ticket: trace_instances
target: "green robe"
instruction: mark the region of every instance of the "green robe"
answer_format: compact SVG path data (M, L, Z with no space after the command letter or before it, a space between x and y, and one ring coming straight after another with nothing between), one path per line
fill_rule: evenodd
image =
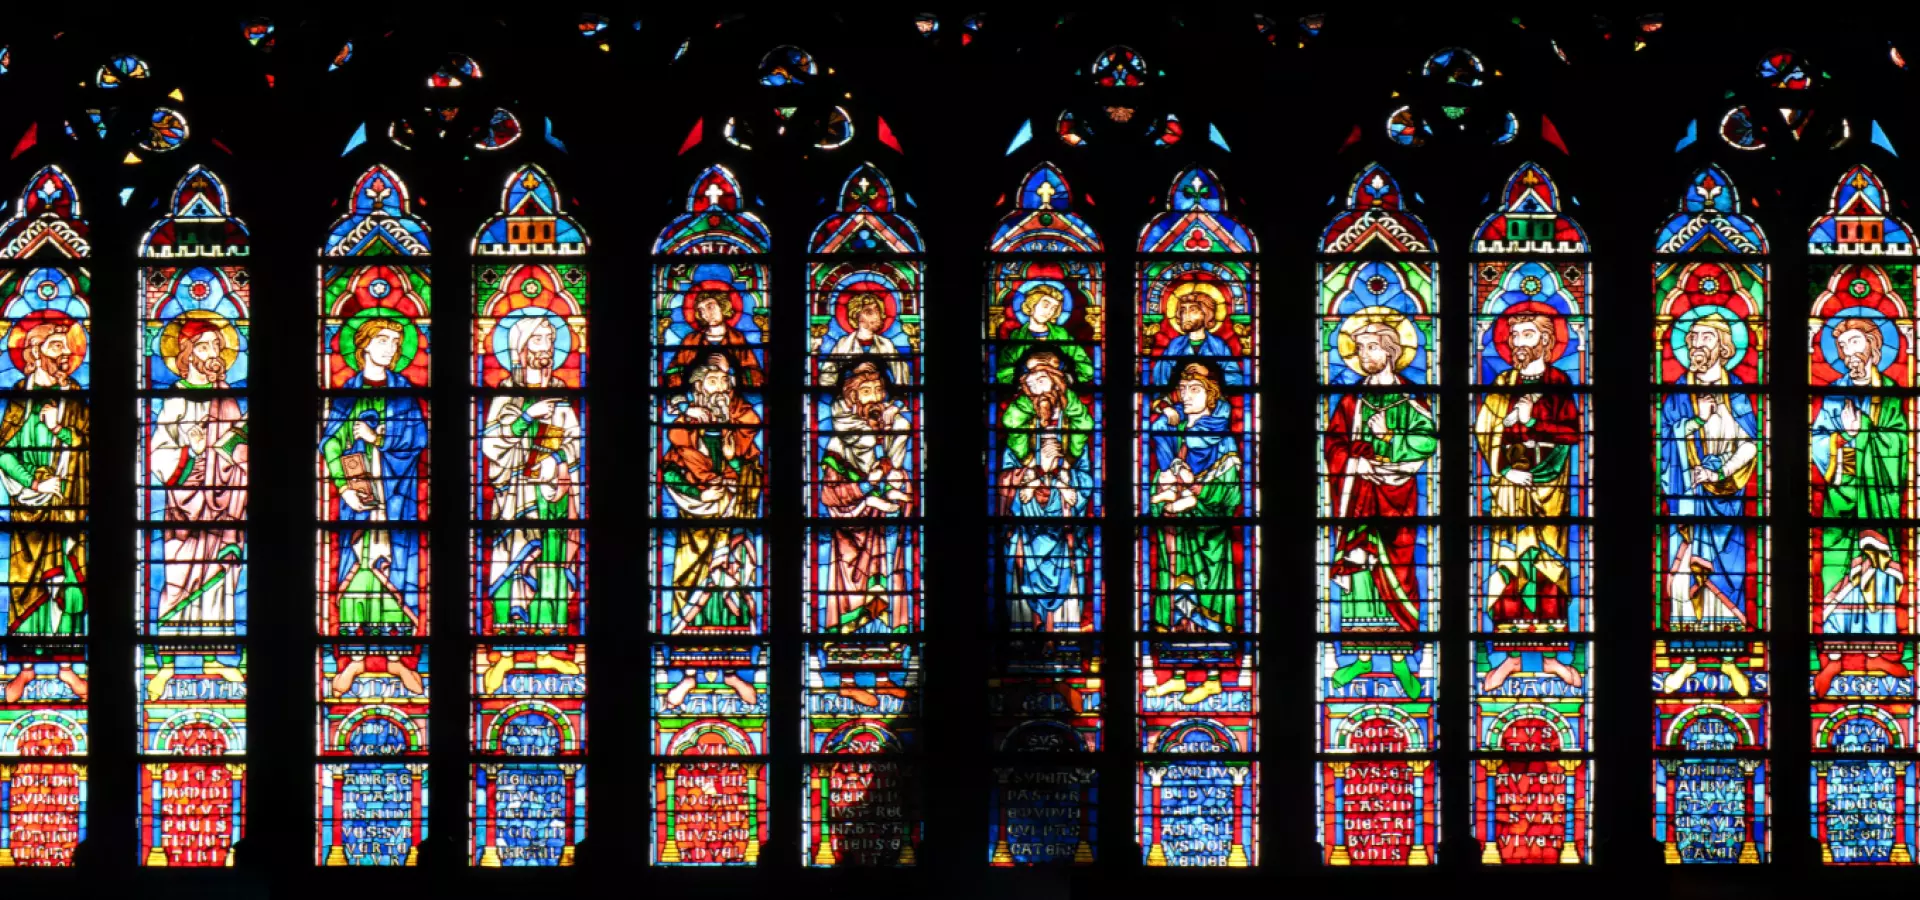
M1016 379L1022 355L1036 344L1052 344L1065 356L1069 374L1077 385L1094 384L1096 374L1091 358L1085 347L1075 342L1075 338L1063 327L1056 323L1049 325L1044 335L1023 327L1002 339L996 370L996 380L1001 383L1013 383Z

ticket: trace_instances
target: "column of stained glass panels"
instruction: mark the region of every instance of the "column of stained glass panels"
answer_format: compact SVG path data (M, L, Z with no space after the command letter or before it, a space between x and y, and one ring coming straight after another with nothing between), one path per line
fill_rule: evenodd
M1808 347L1810 384L1809 439L1811 599L1810 688L1813 764L1810 781L1811 829L1825 863L1837 865L1910 865L1914 862L1916 782L1915 726L1916 700L1912 570L1916 521L1913 428L1915 405L1914 237L1905 223L1893 216L1889 195L1875 173L1861 165L1846 172L1835 187L1831 205L1810 230Z
M78 262L90 256L88 229L74 185L61 169L50 166L29 177L10 218L0 226L0 322L9 348L0 365L0 553L8 602L0 640L0 866L70 866L87 831L88 681L87 517L91 489L89 447L89 274Z
M652 864L682 866L756 866L768 837L769 668L770 660L766 529L768 456L763 430L766 419L769 234L759 218L746 209L739 182L728 169L716 165L700 173L688 195L687 208L663 230L653 246L651 444L650 614L655 639L650 652Z
M1104 401L1106 328L1104 246L1094 229L1072 209L1070 189L1058 169L1045 163L1024 176L1014 208L1001 220L990 242L982 337L988 437L984 489L989 521L986 586L993 632L988 690L992 766L988 861L994 866L1089 865L1096 860L1099 790L1094 754L1106 750L1100 633L1105 627L1103 524L1107 504Z
M1439 282L1434 244L1424 224L1408 211L1398 183L1379 165L1369 165L1354 179L1344 207L1322 233L1314 317L1318 383L1318 470L1316 702L1318 835L1324 864L1401 867L1433 864L1439 847L1437 749L1438 727L1440 554L1439 493Z
M469 564L471 646L468 791L470 864L488 867L572 865L575 848L585 836L587 812L587 733L588 655L585 643L588 410L583 393L589 373L587 235L562 209L562 195L542 167L527 164L506 177L499 212L482 224L473 241L473 314L469 360L471 466Z
M862 164L842 184L836 210L819 223L809 240L806 355L808 395L804 399L806 546L803 670L801 852L807 866L913 866L923 826L920 807L924 565L924 420L922 363L925 336L924 247L916 227L896 210L896 190L876 168Z
M427 828L430 659L428 655L430 564L428 537L430 459L428 452L431 288L428 225L411 213L407 187L390 169L375 165L354 183L347 213L331 227L319 269L317 365L320 393L316 426L316 586L318 641L315 651L316 740L316 861L322 865L410 865Z
M1711 166L1695 172L1656 238L1653 283L1651 454L1654 468L1653 597L1653 831L1670 863L1760 864L1770 857L1771 830L1767 751L1771 748L1768 622L1770 579L1768 412L1768 246L1757 224L1740 213L1738 192L1722 170Z
M248 729L248 507L251 468L247 390L251 373L249 232L230 212L227 188L213 172L195 166L180 180L164 218L152 224L140 244L136 492L137 645L134 660L140 788L137 819L141 863L150 866L226 866L246 824Z
M1582 864L1589 861L1592 784L1592 542L1589 245L1581 228L1562 212L1560 194L1544 170L1527 162L1508 180L1494 213L1478 227L1472 249L1472 303L1469 370L1472 388L1469 594L1472 633L1470 679L1471 814L1484 865Z
M1136 680L1132 690L1137 715L1136 836L1142 861L1149 866L1249 866L1259 863L1258 782L1259 632L1259 359L1256 346L1257 269L1255 236L1228 213L1226 196L1214 173L1194 167L1179 174L1169 190L1168 205L1141 230L1135 307L1134 512L1140 521L1135 550Z

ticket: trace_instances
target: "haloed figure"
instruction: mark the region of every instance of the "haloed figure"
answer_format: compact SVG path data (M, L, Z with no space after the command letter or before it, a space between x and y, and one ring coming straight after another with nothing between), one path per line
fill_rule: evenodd
M1232 429L1232 401L1223 394L1218 377L1209 365L1196 362L1185 365L1168 394L1148 404L1144 426L1151 446L1150 513L1160 520L1151 530L1151 629L1166 632L1221 633L1239 630L1240 568L1232 547L1236 531L1227 525L1185 523L1190 518L1218 519L1242 514L1245 499L1238 437ZM1164 692L1176 691L1185 681L1177 677L1158 686ZM1218 679L1217 671L1207 677L1210 684Z
M1564 626L1572 593L1568 529L1554 520L1571 513L1571 477L1581 436L1580 413L1575 396L1540 389L1567 386L1571 380L1550 362L1555 358L1556 320L1540 313L1507 316L1509 353L1514 367L1497 375L1494 386L1507 390L1485 395L1473 429L1488 483L1487 515L1515 521L1489 528L1491 577L1487 589L1488 611L1498 631L1553 630Z
M246 514L249 461L248 423L237 398L192 393L226 388L226 348L221 327L205 320L189 320L180 331L181 350L172 365L180 377L175 386L190 392L159 401L148 459L151 481L165 486L163 516L170 525L163 535L165 591L158 618L162 623L183 628L209 627L234 622L239 589L241 531L231 528L190 528L181 526L244 520Z
M1002 415L1006 443L1000 459L1000 506L1004 513L1024 519L1066 520L1082 515L1089 506L1093 480L1087 452L1094 425L1091 412L1071 387L1058 355L1049 351L1031 354L1016 384L1018 392ZM1085 589L1081 568L1091 555L1085 534L1063 521L1013 526L1007 537L1012 614L1035 631L1079 630Z
M578 557L570 531L558 523L582 517L580 502L584 484L583 429L577 412L565 397L520 395L495 397L491 401L480 442L486 480L492 491L492 507L484 511L490 521L534 525L501 532L493 538L488 562L496 625L550 631L564 630L573 588L569 577ZM514 364L507 388L550 388L555 357L555 327L546 317L531 317L519 319L509 330L509 347Z
M830 412L832 432L820 461L818 496L828 515L840 523L833 529L829 619L841 631L859 631L871 621L890 626L891 598L904 593L910 573L909 548L903 543L901 530L875 521L900 517L912 503L918 487L913 461L913 424L905 405L891 397L884 370L872 362L860 362L841 382Z
M84 357L85 332L78 323L68 322L39 324L26 332L21 348L25 376L12 387L36 391L7 401L0 417L0 500L8 504L13 525L83 521L91 487L87 451L90 417L85 401L70 392L79 389L71 375ZM77 534L27 529L7 534L9 597L8 633L19 635L73 635L85 633L86 548Z

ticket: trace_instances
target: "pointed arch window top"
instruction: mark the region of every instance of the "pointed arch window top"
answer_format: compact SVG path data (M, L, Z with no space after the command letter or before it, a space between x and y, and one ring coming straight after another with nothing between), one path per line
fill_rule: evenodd
M0 229L0 259L24 260L43 254L82 259L90 254L89 228L82 216L81 202L72 180L59 166L51 165L36 172L27 182L16 203L14 214Z
M500 212L487 220L477 232L472 246L476 255L501 255L568 256L584 254L590 243L584 229L562 211L562 197L549 174L537 164L527 164L509 175L503 189Z
M1025 252L1029 253L1100 252L1105 248L1094 228L1071 209L1071 191L1062 173L1050 163L1041 163L1022 179L1017 208L1003 218L989 244L990 251L997 253Z
M690 191L686 212L676 217L659 235L653 249L655 254L755 254L769 252L770 237L763 223L751 211L742 211L741 186L732 172L722 165L713 165L701 173Z
M1253 234L1227 212L1227 202L1217 175L1203 168L1193 166L1177 176L1169 192L1168 208L1154 216L1142 230L1138 249L1144 253L1251 253L1257 251L1257 241Z
M1863 255L1914 256L1913 239L1906 223L1888 213L1890 198L1878 177L1866 165L1858 165L1846 172L1836 186L1829 211L1814 222L1809 235L1809 251L1821 255Z
M424 256L430 253L429 229L426 223L411 213L409 192L404 182L383 164L371 168L356 181L351 198L351 211L332 225L324 250L326 256Z
M244 223L231 215L227 189L222 180L208 168L196 165L185 174L177 185L167 214L149 228L139 245L138 256L156 258L226 257L248 255L250 251L250 234Z
M1416 216L1405 210L1403 193L1394 179L1379 163L1370 163L1357 174L1348 193L1346 208L1335 217L1323 231L1321 246L1323 253L1355 253L1370 249L1399 253L1435 253L1435 245L1425 224Z
M1550 176L1537 164L1528 162L1521 165L1507 183L1499 210L1481 223L1473 248L1476 253L1540 253L1565 254L1590 252L1590 246L1583 229L1571 218L1563 214L1557 189Z
M1763 254L1768 252L1766 238L1756 222L1739 213L1738 190L1725 172L1717 166L1710 165L1695 172L1681 199L1680 210L1667 220L1657 236L1655 247L1657 253L1696 253Z
M836 212L823 220L815 230L809 242L809 252L817 254L869 252L920 253L924 248L918 230L909 220L895 211L894 203L895 193L889 181L880 170L870 164L862 164L853 171L843 183Z

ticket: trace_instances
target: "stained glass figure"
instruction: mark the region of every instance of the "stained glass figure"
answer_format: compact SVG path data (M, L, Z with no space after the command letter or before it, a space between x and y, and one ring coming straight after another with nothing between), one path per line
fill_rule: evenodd
M1104 399L1106 326L1104 247L1097 233L1073 208L1073 194L1059 168L1043 163L1022 178L1017 201L990 238L981 338L988 436L987 509L993 520L988 546L991 616L997 635L1095 634L1105 627L1104 534L1099 522L1106 512ZM993 866L1091 865L1097 858L1099 780L1090 755L1104 750L1101 656L1095 641L1019 639L994 646L988 698L994 717L989 862Z
M429 410L422 390L428 385L431 296L429 229L412 211L408 187L386 166L373 166L354 185L347 214L333 224L325 241L318 298L320 403L316 459L318 633L324 638L354 640L324 643L316 649L320 726L316 780L317 862L322 865L410 865L428 817L425 765L405 762L343 763L336 758L425 756L431 673L425 645L414 643L429 634Z
M90 255L89 231L74 184L60 167L50 166L32 174L0 231L0 328L8 349L0 358L0 512L0 550L9 609L0 627L0 814L0 866L66 867L88 833L89 648L82 642L89 633L87 520L91 493L88 389L91 385L89 338L89 274L78 263Z
M684 212L663 229L653 248L651 455L650 618L658 640L651 652L652 794L651 862L660 866L756 866L770 832L768 763L769 645L737 642L769 633L767 546L761 520L766 511L768 450L764 438L769 235L758 217L748 209L734 173L716 165L697 175Z
M140 601L135 625L141 634L159 637L244 637L248 630L248 543L246 526L251 462L246 388L251 374L249 231L231 212L227 187L212 171L196 165L177 184L166 215L151 226L140 243L142 308L138 325L140 412L136 518L149 524L136 535L136 565ZM148 795L141 806L142 861L151 865L227 865L227 852L245 824L245 765L148 763L142 770ZM245 645L146 647L140 657L161 667L144 675L143 689L193 698L225 696L228 709L179 711L219 738L219 749L204 749L208 739L149 736L142 753L163 756L224 755L244 752ZM196 790L218 800L221 810L195 804Z
M805 629L816 635L890 635L885 644L818 640L805 648L807 714L803 750L810 755L803 782L802 861L809 866L913 865L920 835L918 741L921 610L924 591L922 480L925 454L920 365L925 337L923 244L916 226L899 212L897 190L879 169L862 164L845 177L835 206L809 236L807 370L812 390L805 403L805 448L809 464L802 491L809 520ZM871 752L893 758L857 764L834 758Z
M1915 836L1915 761L1905 758L1915 747L1915 649L1906 571L1912 554L1914 373L1914 293L1911 234L1906 223L1891 214L1890 195L1871 169L1857 165L1841 175L1828 208L1809 229L1811 310L1807 326L1809 363L1810 511L1820 525L1811 534L1810 692L1815 763L1810 776L1811 834L1820 844L1822 862L1834 865L1912 865ZM1852 261L1830 257L1871 257Z
M1585 641L1510 637L1588 632L1592 627L1593 573L1591 396L1583 392L1591 382L1589 245L1582 227L1564 213L1559 189L1540 166L1525 162L1509 179L1494 212L1475 230L1470 378L1478 390L1472 394L1470 512L1477 519L1471 530L1471 596L1474 603L1471 730L1473 830L1485 865L1581 864L1590 861L1592 645Z
M479 227L473 240L473 324L470 349L471 518L488 526L476 529L470 567L476 610L470 626L475 637L582 636L588 483L588 411L582 394L589 372L589 272L582 260L591 246L585 231L563 208L563 196L545 169L529 163L507 175L497 213ZM587 752L588 647L580 643L483 644L473 647L469 751L473 756L556 760ZM560 828L535 840L519 825L481 821L483 811L506 820L564 807L585 826L586 780L568 773L560 788L548 783L554 766L493 768L475 764L474 778L494 774L492 785L472 784L476 865L568 865L578 836ZM522 809L515 788L524 789L532 809ZM551 806L555 790L568 794L560 807ZM504 797L512 804L509 812L498 809Z
M1135 547L1137 628L1167 638L1140 644L1135 702L1143 723L1136 786L1136 835L1142 860L1149 866L1249 866L1258 862L1257 768L1246 759L1259 750L1254 719L1260 704L1253 643L1221 638L1258 632L1259 483L1259 358L1256 344L1258 272L1250 256L1259 249L1252 233L1229 213L1225 193L1215 173L1195 167L1175 176L1165 206L1140 231L1136 305L1137 365L1134 374L1135 512L1146 519ZM1129 54L1112 58L1115 76L1126 74ZM1177 765L1166 754L1182 754Z
M1652 277L1654 322L1652 418L1656 524L1653 545L1655 578L1653 828L1669 863L1756 864L1771 859L1771 797L1765 753L1771 750L1768 647L1769 531L1768 407L1757 389L1768 382L1768 242L1758 225L1740 212L1738 191L1722 169L1709 165L1693 173L1675 210L1657 232Z
M1322 637L1316 653L1318 834L1323 864L1339 866L1422 866L1432 864L1439 850L1437 738L1439 644L1419 637L1440 628L1440 396L1424 389L1440 384L1436 247L1424 223L1407 209L1407 198L1391 175L1376 162L1362 167L1348 187L1344 203L1320 234L1315 322L1319 396L1317 422L1317 627Z

